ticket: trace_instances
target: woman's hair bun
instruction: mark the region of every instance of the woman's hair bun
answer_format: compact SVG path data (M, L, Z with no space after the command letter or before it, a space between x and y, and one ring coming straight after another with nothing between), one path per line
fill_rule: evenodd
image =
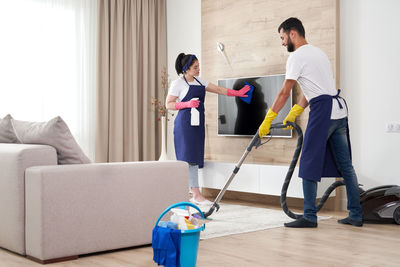
M182 60L185 56L185 53L180 53L177 57L175 64L175 68L178 75L182 73L183 73L183 67Z

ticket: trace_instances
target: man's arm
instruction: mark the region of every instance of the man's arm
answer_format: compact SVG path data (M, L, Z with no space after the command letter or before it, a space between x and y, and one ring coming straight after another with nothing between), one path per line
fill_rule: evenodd
M302 96L297 104L302 107L305 108L306 108L309 104L307 100L303 94Z
M292 89L296 82L297 81L293 80L285 79L285 80L282 87L275 100L271 108L272 111L276 113L280 113L279 112L283 107L290 96L290 93ZM305 100L305 97L303 95L304 99ZM299 104L301 107L300 103L299 101ZM300 100L303 102L305 102L304 101Z
M268 134L270 130L271 122L275 119L279 112L283 107L290 96L291 91L296 82L295 80L286 79L283 84L282 88L278 94L272 106L268 111L262 123L259 128L259 134L260 138ZM283 122L285 125L287 121L294 122L296 116L300 114L308 104L307 100L303 95L300 100L298 105L294 105L288 115ZM289 114L291 116L288 118ZM284 128L288 129L289 127Z
M286 117L283 121L283 124L287 125L287 122L291 122L294 123L296 118L297 117L301 115L301 114L308 105L309 104L307 100L304 95L305 94L302 94L298 103L293 106ZM293 129L293 127L292 126L288 126L284 128L284 130Z

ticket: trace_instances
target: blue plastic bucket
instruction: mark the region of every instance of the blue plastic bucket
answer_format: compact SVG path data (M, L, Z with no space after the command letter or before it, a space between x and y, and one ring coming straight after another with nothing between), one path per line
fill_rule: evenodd
M205 229L204 223L203 226L199 228L190 230L181 230L181 242L180 259L180 263L181 267L194 267L196 266L198 246L200 237L200 232ZM180 202L175 204L174 204L169 207L161 214L156 223L155 226L157 226L162 217L173 208L183 206L190 206L198 210L202 217L205 218L203 212L195 205L189 202Z

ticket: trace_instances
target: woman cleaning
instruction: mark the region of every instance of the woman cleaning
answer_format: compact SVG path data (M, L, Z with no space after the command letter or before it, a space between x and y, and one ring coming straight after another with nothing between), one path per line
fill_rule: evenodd
M204 162L204 150L205 132L204 111L205 91L230 96L247 97L246 93L250 90L248 84L239 90L234 90L214 85L199 77L199 62L195 55L180 53L177 58L175 64L175 68L180 78L172 82L166 100L166 107L171 110L179 110L174 123L174 141L177 160L181 160L189 163L189 184L192 195L190 201L198 205L210 205L213 203L207 200L200 192L198 181L198 169L203 168Z

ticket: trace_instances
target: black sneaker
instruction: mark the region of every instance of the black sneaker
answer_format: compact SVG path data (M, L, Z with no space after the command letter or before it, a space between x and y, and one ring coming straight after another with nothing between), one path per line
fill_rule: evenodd
M344 224L348 224L359 227L363 226L363 224L362 220L355 220L349 217L346 217L346 218L338 220L338 223Z
M302 217L303 218L301 218L289 223L284 223L285 228L286 227L297 228L316 228L318 225L318 223L307 220Z

